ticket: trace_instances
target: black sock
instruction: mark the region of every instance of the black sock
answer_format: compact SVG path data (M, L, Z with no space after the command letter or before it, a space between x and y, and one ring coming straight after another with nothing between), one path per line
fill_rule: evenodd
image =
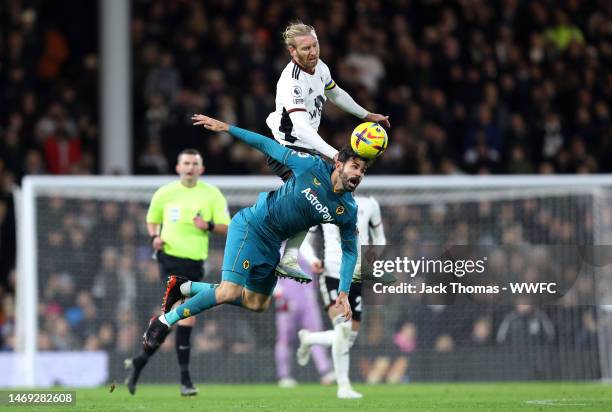
M150 357L150 355L145 352L142 352L137 356L132 359L133 364L136 368L140 368L144 366L148 361Z
M192 330L192 327L189 327L178 325L176 332L176 351L181 372L181 383L191 383L189 372L190 350L190 338Z
M147 346L143 345L143 352L139 356L144 358L147 360L157 351L158 347L154 348Z
M193 384L191 380L189 370L184 370L182 371L181 372L181 384L189 387L194 385Z

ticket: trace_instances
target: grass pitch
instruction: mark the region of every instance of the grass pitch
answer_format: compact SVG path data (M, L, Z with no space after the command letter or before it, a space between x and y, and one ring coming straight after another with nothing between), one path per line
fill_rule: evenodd
M420 412L541 411L612 412L612 386L596 383L487 383L475 384L436 383L431 384L381 385L355 385L356 389L364 394L364 400L338 400L335 396L335 387L306 384L290 389L281 389L274 385L211 385L199 384L200 395L190 398L180 398L178 385L139 385L135 396L130 395L124 385L119 384L111 394L108 386L95 389L76 390L76 406L28 407L0 406L0 410L53 411L57 410L78 411L145 411L149 412L196 411L297 411L391 411L395 412L408 411Z

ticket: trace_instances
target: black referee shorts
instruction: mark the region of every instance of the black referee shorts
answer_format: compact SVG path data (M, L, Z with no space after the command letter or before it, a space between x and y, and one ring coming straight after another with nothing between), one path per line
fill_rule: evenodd
M266 163L273 173L279 177L284 181L288 180L292 176L292 172L290 168L269 156L266 156ZM322 156L318 151L301 147L288 145L284 147L300 152L307 153L314 156Z
M160 277L165 286L170 275L174 275L189 279L189 280L198 282L203 280L204 274L204 260L194 260L172 256L160 251L157 254L157 258L159 269Z

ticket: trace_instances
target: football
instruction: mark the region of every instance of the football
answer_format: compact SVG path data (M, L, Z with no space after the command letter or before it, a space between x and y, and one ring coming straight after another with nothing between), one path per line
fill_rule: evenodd
M367 159L374 159L378 157L386 150L388 143L388 137L384 128L377 123L371 122L364 122L356 127L353 131L351 137L351 148L360 156Z

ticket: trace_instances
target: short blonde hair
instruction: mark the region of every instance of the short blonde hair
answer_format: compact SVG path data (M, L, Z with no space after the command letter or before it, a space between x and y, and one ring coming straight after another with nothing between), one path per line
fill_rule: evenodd
M282 37L286 45L289 46L296 47L295 38L299 36L311 35L317 39L315 28L313 26L305 24L300 21L293 21L286 27L282 34Z

